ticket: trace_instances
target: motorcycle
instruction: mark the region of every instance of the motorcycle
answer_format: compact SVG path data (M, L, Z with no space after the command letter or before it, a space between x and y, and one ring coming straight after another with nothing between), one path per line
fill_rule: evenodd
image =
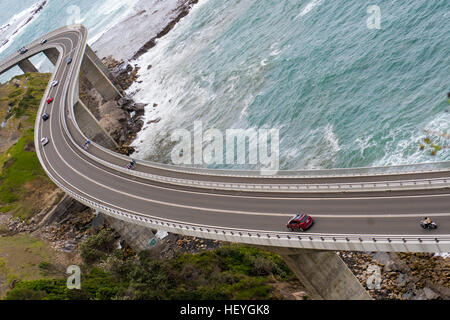
M421 220L420 224L423 229L431 229L429 230L435 229L437 228L437 224L435 222L431 221L430 223L426 223L426 221L425 220Z
M89 139L83 146L84 150L86 150L87 151L91 143L91 142Z
M129 164L126 165L126 168L130 170L133 169L136 164L136 160L132 160Z

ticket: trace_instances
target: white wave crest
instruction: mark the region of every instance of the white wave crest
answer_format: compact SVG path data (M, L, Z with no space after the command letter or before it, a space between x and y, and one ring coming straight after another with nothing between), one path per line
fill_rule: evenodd
M7 23L0 27L0 53L2 52L11 45L13 39L22 33L30 23L33 20L41 13L44 6L48 5L49 1L40 1L33 4L32 6L13 16Z
M314 0L312 1L306 5L300 13L296 18L296 19L304 16L310 12L314 8L322 3L322 0Z

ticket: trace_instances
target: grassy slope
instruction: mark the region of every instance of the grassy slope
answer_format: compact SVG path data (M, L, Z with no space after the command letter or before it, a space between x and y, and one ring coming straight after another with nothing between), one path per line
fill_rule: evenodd
M62 253L57 252L52 248L48 242L36 239L29 235L16 235L8 237L0 237L0 298L4 297L7 290L12 281L17 279L24 280L35 280L43 278L60 278L64 277L63 273L53 274L48 274L41 266L45 266L47 261L58 261L57 264L67 265L66 256Z
M152 258L143 251L138 257L124 258L118 250L109 253L108 257L103 256L101 263L94 267L85 265L81 283L81 290L67 290L64 279L43 279L19 282L13 290L8 291L5 299L42 299L46 300L99 299L105 300L116 299L155 300L206 300L226 300L277 299L282 298L273 292L272 282L291 280L295 277L278 255L262 251L252 247L237 245L228 245L217 249L196 254L183 254L167 260ZM109 237L107 233L101 232L92 239L92 244L96 243L95 248L99 249L98 245Z
M13 279L21 279L7 294L8 299L106 299L121 298L144 299L262 299L273 298L270 281L290 279L294 277L279 256L248 247L240 246L229 246L212 251L194 255L186 254L166 261L151 259L143 254L137 259L115 258L122 253L114 251L115 243L110 234L99 233L91 242L87 241L83 253L97 263L105 263L114 266L110 268L97 268L88 263L85 268L81 291L68 290L63 274L45 274L62 258L46 242L34 239L28 235L20 235L0 238L0 299ZM9 139L16 136L15 141L0 154L0 213L9 213L24 219L29 218L39 210L40 194L56 188L46 176L34 152L34 124L38 107L48 81L48 75L36 74L27 74L15 78L20 86L14 85L12 81L0 87L0 122L6 122L6 126L0 129L0 138ZM107 250L102 254L106 243Z
M39 105L49 78L47 74L27 74L12 78L21 83L17 86L11 81L0 87L0 122L6 122L6 126L0 129L3 139L17 137L17 142L0 155L0 213L10 213L22 219L29 218L41 209L39 195L44 190L54 190L55 186L47 177L38 160L34 148L34 124Z

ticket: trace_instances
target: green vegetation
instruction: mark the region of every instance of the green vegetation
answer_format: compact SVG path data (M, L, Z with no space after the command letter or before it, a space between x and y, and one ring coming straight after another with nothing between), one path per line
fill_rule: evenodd
M36 239L27 233L22 235L6 236L0 237L0 300L5 294L10 284L18 279L27 280L38 280L44 278L65 278L65 267L69 262L63 253L56 252L48 242ZM60 261L55 264L47 264L46 261Z
M97 235L93 235L83 242L80 248L80 255L84 262L89 265L95 263L99 262L107 258L107 256L113 252L115 248L115 241L114 234L113 230L109 229L102 229Z
M49 74L28 73L27 74L14 77L6 86L6 88L9 93L2 93L0 100L6 102L9 108L4 120L6 121L13 117L17 119L26 117L26 121L30 124L34 124L38 107L46 88L49 77ZM24 83L22 87L18 87L12 84L13 80L20 81Z
M227 245L212 251L207 251L197 254L182 254L166 260L152 258L150 254L144 251L137 255L126 257L123 252L113 248L114 231L107 229L85 241L81 251L85 263L84 267L85 271L82 277L81 290L67 290L65 280L47 280L21 281L11 290L7 292L6 299L50 299L54 300L95 299L107 300L113 299L160 300L175 299L179 300L192 299L268 299L273 298L271 294L272 287L270 284L272 280L289 280L295 278L283 261L278 255L270 253L251 247L239 245ZM100 262L98 266L90 267L93 261ZM45 263L42 268L49 268Z
M51 187L52 184L44 172L34 151L34 132L31 128L24 132L22 136L16 144L10 148L5 153L0 155L0 212L12 212L14 215L23 219L29 218L34 212L33 207L30 203L26 201L33 189L25 187L26 184Z
M83 286L81 290L68 290L65 279L43 279L31 281L22 281L17 283L13 290L8 291L5 300L95 300L109 300L115 297L119 291L118 287L114 285L115 281L110 274L107 273L98 268L93 268L90 273L83 278Z
M82 290L67 290L64 266L70 264L50 249L48 243L34 239L28 235L21 235L9 237L0 237L0 297L2 297L10 284L14 283L14 288L6 292L6 299L21 300L38 300L149 299L266 299L273 298L271 282L291 279L295 277L278 255L262 251L252 247L233 245L224 246L218 249L197 254L180 254L171 259L163 260L154 258L146 251L137 255L127 250L117 250L115 232L111 229L103 229L98 233L89 237L80 247L80 255L83 261ZM0 143L0 205L0 213L10 213L22 219L27 219L41 209L43 195L56 188L47 177L36 156L34 148L34 123L38 107L48 81L48 75L28 74L15 78L7 84L0 86L0 122L4 121L8 124L0 130L0 141L15 141L7 145ZM48 203L57 204L64 194L60 193Z
M0 138L7 140L19 140L4 152L0 154L0 213L8 212L22 219L29 218L40 209L41 200L36 196L41 190L49 190L55 188L44 172L36 156L34 146L34 125L37 111L50 75L26 73L28 74L15 77L9 82L0 87L0 115L9 126L0 129Z

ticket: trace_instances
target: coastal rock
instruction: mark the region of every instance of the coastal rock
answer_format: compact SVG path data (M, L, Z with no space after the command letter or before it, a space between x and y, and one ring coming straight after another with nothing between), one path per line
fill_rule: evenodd
M383 272L390 272L396 270L396 266L394 262L392 261L387 261L383 268Z
M161 117L158 117L158 118L148 121L147 124L158 123L162 120Z
M406 278L405 274L401 273L400 273L397 278L397 281L398 285L404 285L406 282Z
M146 104L142 103L137 103L133 105L133 109L135 112L144 114L145 110Z
M129 97L126 96L121 98L118 101L118 105L120 106L124 106L132 103L133 101L133 99Z
M428 300L434 300L439 298L439 295L435 292L429 288L427 287L426 286L423 290L424 294Z

